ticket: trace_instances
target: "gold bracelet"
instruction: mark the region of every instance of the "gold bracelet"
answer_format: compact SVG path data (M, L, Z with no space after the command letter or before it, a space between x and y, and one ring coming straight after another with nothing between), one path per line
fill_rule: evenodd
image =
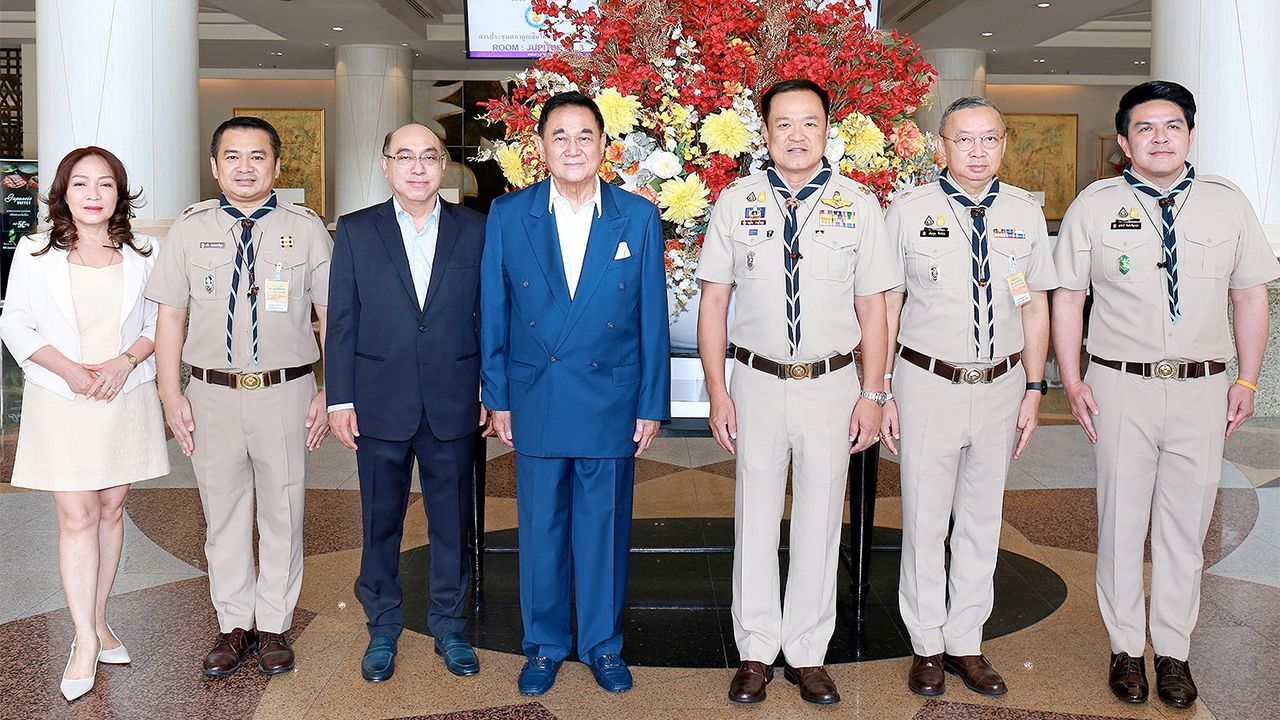
M1258 386L1255 384L1239 378L1235 380L1235 384L1241 385L1255 392L1255 394L1258 390Z

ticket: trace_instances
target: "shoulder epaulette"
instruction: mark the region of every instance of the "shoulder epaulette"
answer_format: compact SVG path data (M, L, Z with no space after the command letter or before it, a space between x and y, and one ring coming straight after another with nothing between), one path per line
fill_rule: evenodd
M217 199L208 199L193 204L184 209L180 214L180 217L185 217L193 213L213 209L220 207L220 201Z
M283 209L308 218L319 219L318 214L308 207L291 203L283 203L278 206L279 209Z

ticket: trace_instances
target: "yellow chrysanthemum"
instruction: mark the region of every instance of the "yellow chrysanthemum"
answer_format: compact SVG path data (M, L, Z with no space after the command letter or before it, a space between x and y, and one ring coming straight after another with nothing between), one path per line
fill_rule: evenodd
M496 159L504 176L511 185L518 187L525 185L525 170L522 158L522 154L519 146L512 144L503 144L496 150Z
M711 115L704 120L699 137L709 150L731 156L736 156L748 150L753 136L738 114L729 108Z
M871 119L860 113L854 112L842 121L841 132L846 142L845 154L860 165L866 165L876 156L883 152L887 141L884 134Z
M606 134L615 138L619 138L633 131L639 116L640 104L636 96L630 95L624 96L615 89L609 88L598 95L595 99L604 119L604 129Z
M695 172L684 178L674 178L663 183L660 188L658 199L659 207L664 209L661 216L665 220L680 223L697 218L705 211L708 205L707 198L709 191Z
M660 117L668 127L679 127L685 124L689 118L688 110L682 105L668 100L664 100L662 109L660 113Z

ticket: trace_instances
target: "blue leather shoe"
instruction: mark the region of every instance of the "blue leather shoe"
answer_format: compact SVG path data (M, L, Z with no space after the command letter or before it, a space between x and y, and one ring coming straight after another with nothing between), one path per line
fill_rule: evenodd
M554 684L561 661L557 661L545 656L537 656L528 659L518 678L518 688L520 693L527 696L539 696L549 691Z
M450 632L435 640L435 652L442 657L447 668L452 674L459 676L469 676L477 674L480 668L477 656L471 644L458 632Z
M370 682L382 682L388 680L393 676L395 669L395 658L397 651L397 640L391 636L383 635L376 635L371 638L361 663L361 672L364 679Z
M614 693L622 693L631 689L633 684L632 677L627 665L618 654L604 654L592 661L591 668L597 684L604 690Z

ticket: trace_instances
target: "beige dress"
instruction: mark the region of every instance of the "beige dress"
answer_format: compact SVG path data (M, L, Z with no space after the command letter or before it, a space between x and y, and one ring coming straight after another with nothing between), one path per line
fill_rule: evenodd
M161 408L154 379L106 401L78 396L70 400L29 381L24 384L22 412L12 480L12 486L51 491L92 491L169 474ZM72 295L80 338L84 363L102 362L120 355L119 317L123 288L123 263L100 268L70 264Z

